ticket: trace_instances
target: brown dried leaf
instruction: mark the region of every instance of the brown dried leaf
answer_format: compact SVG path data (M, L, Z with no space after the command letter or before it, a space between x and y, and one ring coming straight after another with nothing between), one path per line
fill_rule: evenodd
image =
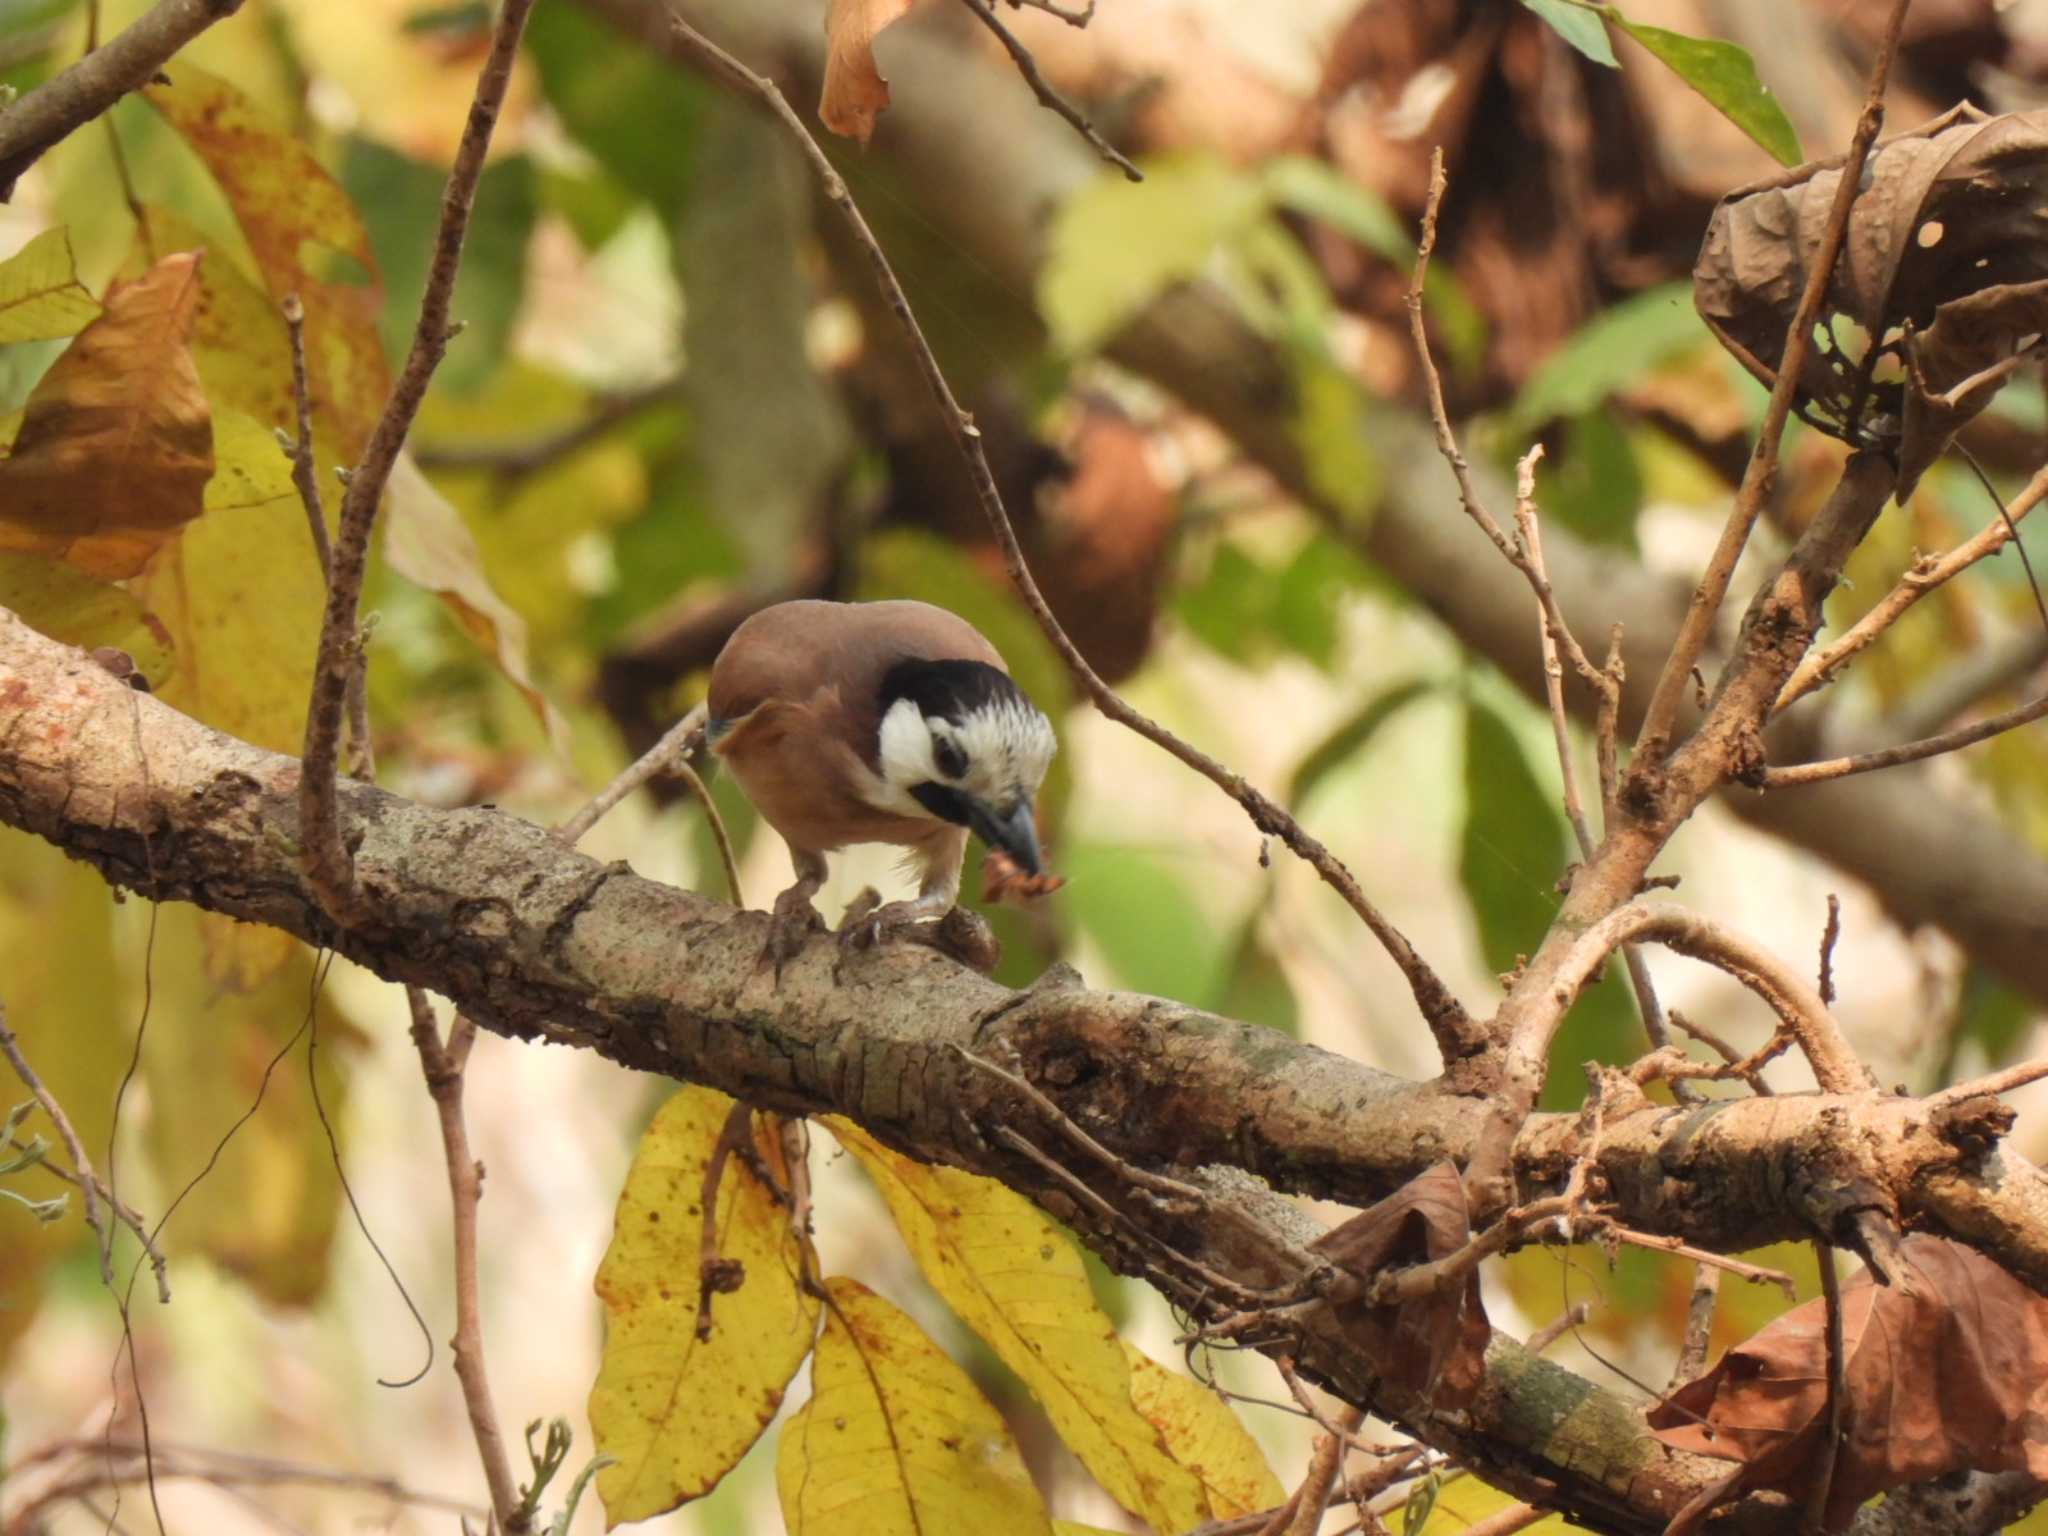
M1021 905L1040 899L1058 890L1066 883L1065 878L1048 872L1033 875L1026 872L1002 849L991 849L985 855L981 865L983 902L1011 902Z
M2042 329L2048 246L2036 211L2048 189L2048 110L1988 118L1961 107L1872 151L1826 296L1819 335L1801 371L1801 397L1826 428L1845 439L1891 446L1901 458L1902 498L1956 430L1988 402L2002 379L1986 380L1954 402L1920 400L1945 394L2016 352ZM1696 303L1707 322L1750 371L1769 384L1825 228L1841 174L1840 160L1820 162L1728 195L1715 212L1694 273Z
M111 285L101 314L83 329L34 388L10 456L0 463L0 549L54 556L101 580L117 580L136 575L159 548L204 509L204 488L214 471L211 413L188 347L198 299L198 251L168 256L132 282Z
M877 120L890 101L888 85L876 66L872 50L874 37L908 11L914 0L830 0L826 18L828 49L819 116L828 128L866 144Z
M1476 1265L1461 1285L1391 1307L1371 1307L1359 1302L1337 1304L1336 1313L1348 1336L1375 1361L1386 1380L1429 1398L1437 1408L1454 1409L1470 1401L1481 1380L1483 1356L1491 1332L1481 1299ZM1442 1258L1465 1246L1471 1235L1465 1192L1455 1167L1447 1161L1438 1163L1314 1243L1313 1248L1361 1282L1369 1283L1380 1270Z
M1842 1287L1845 1376L1844 1427L1824 1522L1830 1531L1845 1527L1863 1502L1881 1491L1960 1470L2024 1470L2048 1478L2048 1300L1974 1250L1944 1239L1914 1234L1900 1247L1907 1287L1876 1285L1866 1269ZM1714 1370L1680 1390L1648 1415L1659 1438L1674 1448L1746 1463L1741 1487L1803 1494L1821 1459L1826 1418L1827 1372L1824 1302L1816 1300L1787 1313L1725 1356Z

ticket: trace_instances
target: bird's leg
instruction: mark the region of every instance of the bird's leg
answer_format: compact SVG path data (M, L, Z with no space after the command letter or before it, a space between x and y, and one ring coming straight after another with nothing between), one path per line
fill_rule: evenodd
M824 929L824 922L811 902L826 880L827 868L823 854L793 846L790 851L796 876L795 882L777 896L773 905L769 938L763 954L764 961L772 961L778 978L783 966L798 953L811 935Z
M1000 951L986 923L978 915L956 905L966 841L966 831L950 829L913 854L921 866L920 893L914 898L878 906L858 899L848 910L837 933L843 948L870 948L888 939L907 938L930 944L983 971L991 970Z

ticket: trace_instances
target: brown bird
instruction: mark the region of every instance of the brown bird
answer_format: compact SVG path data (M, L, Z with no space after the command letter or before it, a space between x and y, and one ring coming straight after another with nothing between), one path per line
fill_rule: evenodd
M754 614L733 633L714 663L703 736L755 807L788 843L797 880L774 902L776 958L786 958L820 922L811 901L827 876L825 855L858 843L903 846L919 880L918 896L872 909L851 909L840 938L870 942L949 913L956 901L969 830L1034 876L1042 869L1032 804L1057 747L1053 727L1011 679L1000 653L971 625L946 610L916 601L850 603L805 600L781 603Z

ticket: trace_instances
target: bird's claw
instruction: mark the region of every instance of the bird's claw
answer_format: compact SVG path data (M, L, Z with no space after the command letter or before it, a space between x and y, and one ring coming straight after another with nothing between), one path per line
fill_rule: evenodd
M954 906L936 915L924 901L904 901L882 905L872 889L863 892L848 908L837 933L843 956L848 952L878 947L885 941L898 940L925 944L987 975L1000 960L1001 948L986 920L965 907Z
M825 922L812 904L808 893L800 887L794 887L779 894L771 911L768 936L762 952L761 964L772 967L778 984L784 967L799 954L812 936L825 930Z

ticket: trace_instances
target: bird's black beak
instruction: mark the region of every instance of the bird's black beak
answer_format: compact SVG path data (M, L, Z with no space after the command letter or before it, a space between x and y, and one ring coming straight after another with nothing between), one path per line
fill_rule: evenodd
M1034 808L1030 800L1021 800L1006 813L999 813L979 801L970 799L968 803L969 826L991 849L1000 849L1028 873L1035 876L1042 872L1042 856L1036 833Z

